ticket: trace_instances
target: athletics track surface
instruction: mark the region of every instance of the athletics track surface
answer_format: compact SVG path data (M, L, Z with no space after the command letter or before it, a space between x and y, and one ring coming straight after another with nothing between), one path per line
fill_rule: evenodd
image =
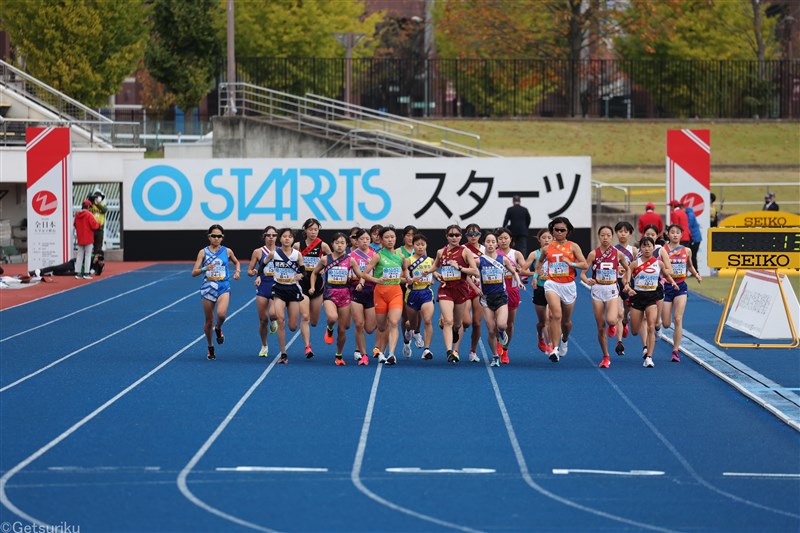
M0 312L0 470L0 521L80 527L81 532L310 531L398 532L443 531L800 531L800 434L685 357L681 364L669 363L670 345L658 342L654 370L641 367L639 338L628 337L628 356L613 356L611 369L601 371L588 291L580 289L568 355L555 365L535 348L535 319L529 293L524 292L508 366L489 369L484 335L481 363L466 363L467 345L462 346L462 362L456 366L446 364L439 329L435 328L433 362L401 357L396 367L357 367L352 361L352 328L345 350L347 367L334 367L332 349L322 342L322 326L311 331L316 357L306 362L299 337L289 348L290 364L274 366L277 338L270 336L270 358L259 358L256 312L250 280L234 281L225 344L217 348L217 361L206 361L197 280L189 277L189 266L164 264L96 280L78 288ZM763 350L749 357L785 388L800 387L797 350ZM711 342L721 306L692 296L687 311L687 329Z

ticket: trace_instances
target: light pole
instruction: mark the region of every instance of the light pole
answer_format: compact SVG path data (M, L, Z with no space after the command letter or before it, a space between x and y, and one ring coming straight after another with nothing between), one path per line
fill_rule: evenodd
M232 116L237 115L235 87L236 78L235 59L234 5L234 0L227 0L227 78L228 106L226 112L227 115Z
M365 33L347 32L335 32L334 35L338 42L345 47L346 54L345 91L345 104L351 104L351 86L352 64L352 51L354 47L358 45L361 40L365 37Z

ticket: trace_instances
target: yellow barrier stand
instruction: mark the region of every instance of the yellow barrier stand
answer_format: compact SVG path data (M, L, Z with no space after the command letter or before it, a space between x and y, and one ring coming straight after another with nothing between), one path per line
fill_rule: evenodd
M800 346L800 340L780 277L779 270L800 269L800 215L781 212L756 212L742 214L726 218L721 227L709 229L708 263L711 268L729 268L734 269L733 279L722 315L716 332L715 341L720 347L763 348L795 348ZM733 292L741 271L755 270L772 271L778 285L791 336L791 344L765 343L723 343L721 337L733 300Z

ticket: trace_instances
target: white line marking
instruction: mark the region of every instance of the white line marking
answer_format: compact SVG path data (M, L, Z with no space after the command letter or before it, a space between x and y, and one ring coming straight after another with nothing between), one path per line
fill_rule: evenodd
M580 474L614 475L619 476L661 476L666 473L662 471L640 470L620 471L585 469L552 469L552 473L557 475Z
M7 385L0 388L0 394L22 383L51 368L77 354L90 348L151 318L189 298L198 295L198 290L193 292L154 312L130 324L107 335L68 354L37 370Z
M521 474L526 483L536 491L545 496L570 507L598 516L619 522L650 530L672 533L673 530L633 520L588 507L557 495L549 491L535 482L530 474L525 458L518 440L497 382L492 369L489 365L489 360L484 342L480 340L480 347L484 364L489 376L495 395L518 465Z
M34 327L28 329L9 336L4 338L0 338L0 343L7 341L21 335L31 332L59 321L70 317L98 306L140 290L155 284L157 284L177 275L179 273L175 273L155 281L130 290L88 306L82 308Z
M738 477L750 477L773 478L796 479L800 479L800 474L788 473L752 473L730 472L723 472L723 476Z
M710 146L701 139L692 131L688 129L683 129L682 132L690 139L694 142L705 152L710 153Z
M54 528L54 526L45 523L29 515L14 505L7 496L6 489L9 480L15 475L75 432L155 374L195 344L206 338L204 334L195 339L175 353L106 402L69 428L57 437L9 470L0 478L0 504L21 518L44 528ZM256 300L254 298L227 317L232 318Z
M386 472L397 473L444 474L485 474L496 473L495 469L482 468L442 469L424 469L417 467L394 467L390 468L385 468Z
M725 491L713 485L702 477L689 462L666 437L658 429L633 402L617 385L611 378L608 373L597 369L598 372L653 434L680 463L692 478L709 490L737 502L770 512L794 518L800 518L800 514L796 514L760 504ZM595 362L576 340L575 345L585 359L595 366Z
M176 481L178 487L183 496L192 503L210 513L229 521L245 527L268 533L277 533L275 530L250 522L213 507L194 495L188 487L187 480L188 475L230 423L244 404L269 374L277 363L279 357L275 357L269 365L239 400L220 424L180 472ZM296 340L300 333L299 328L287 345L287 349Z
M56 466L52 467L48 467L48 470L58 472L86 473L115 472L139 472L143 471L148 472L159 472L161 467L155 466L147 466L143 467L131 466L123 466L119 467L115 466L99 466L93 467L71 466Z
M218 467L214 470L222 472L291 472L295 473L300 472L328 472L328 468L298 467L278 467L256 466L238 466L234 467Z
M373 500L389 508L416 518L442 526L470 533L478 533L478 530L445 521L398 505L379 496L366 487L361 480L360 476L375 404L383 364L378 364L373 382L356 453L351 473L351 480L358 490Z

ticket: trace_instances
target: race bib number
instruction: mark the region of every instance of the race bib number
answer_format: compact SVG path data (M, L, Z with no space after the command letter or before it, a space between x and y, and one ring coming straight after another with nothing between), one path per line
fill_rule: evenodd
M656 289L658 285L658 274L640 274L636 279L636 290L642 290L647 291Z
M547 266L549 267L548 276L551 278L565 277L569 276L569 267L568 263L564 262L552 262Z
M399 281L401 274L401 268L397 267L384 267L382 279L389 281Z
M289 284L293 283L295 280L295 276L296 272L292 269L286 268L276 268L274 274L275 280L280 283Z
M263 267L262 271L263 275L269 277L273 277L275 273L275 268L274 263L270 262Z
M342 285L346 284L348 277L348 268L331 268L327 274L327 278L328 284L333 285Z
M483 284L493 284L502 283L504 280L503 274L503 270L496 268L485 268L481 270L481 280Z
M215 259L212 264L214 268L206 271L206 279L213 281L219 281L225 279L226 270L225 266L221 260Z
M446 265L441 267L441 274L444 281L457 281L461 280L461 272L454 267L449 265Z
M316 266L319 262L320 258L313 256L307 256L303 258L304 267L306 271L312 271Z
M601 263L599 269L595 271L595 280L603 284L607 284L616 283L617 277L617 272L614 268L613 263Z
M416 268L413 272L412 277L420 279L416 283L421 284L433 284L433 275L431 274L423 275L423 271Z
M687 270L687 266L685 262L680 262L676 263L671 264L673 271L673 275L679 277L685 277Z

